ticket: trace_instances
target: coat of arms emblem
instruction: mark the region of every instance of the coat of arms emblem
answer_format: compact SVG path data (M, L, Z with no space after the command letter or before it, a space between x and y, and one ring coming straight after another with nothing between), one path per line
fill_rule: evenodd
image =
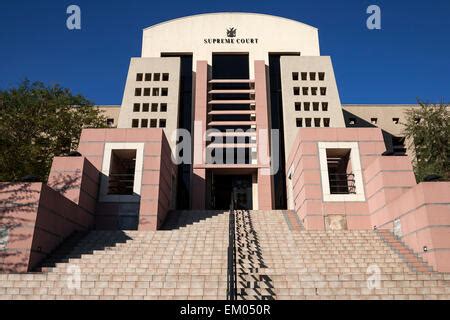
M227 30L227 37L236 37L236 29L233 27L229 28Z

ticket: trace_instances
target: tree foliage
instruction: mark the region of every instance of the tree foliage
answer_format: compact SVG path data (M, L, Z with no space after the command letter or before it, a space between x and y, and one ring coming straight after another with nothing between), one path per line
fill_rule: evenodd
M0 91L0 181L17 181L27 175L34 175L44 182L48 174L54 156L66 155L77 148L82 128L87 127L105 127L105 120L98 110L92 107L92 103L80 95L73 95L70 90L57 85L48 87L44 83L25 80L18 87Z
M414 151L414 169L418 181L422 181L427 175L436 175L440 176L445 180L450 180L450 112L447 105L443 103L439 104L431 104L419 102L420 107L411 109L407 111L404 132L405 137L410 141L410 149Z

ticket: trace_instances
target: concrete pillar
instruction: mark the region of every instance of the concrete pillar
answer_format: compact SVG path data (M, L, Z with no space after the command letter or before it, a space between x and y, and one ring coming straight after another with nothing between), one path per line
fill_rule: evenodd
M270 142L269 138L270 132L268 111L268 102L266 66L264 61L257 60L255 63L255 94L256 116L258 159L258 210L271 210L273 207L272 191L273 187L272 179L272 175L270 175L270 162L268 161L270 156Z
M206 205L205 201L206 195L206 171L204 167L205 163L205 145L204 136L206 131L207 119L207 101L208 79L208 65L207 61L197 61L195 84L194 122L193 161L193 172L191 182L191 201L193 210L204 210Z

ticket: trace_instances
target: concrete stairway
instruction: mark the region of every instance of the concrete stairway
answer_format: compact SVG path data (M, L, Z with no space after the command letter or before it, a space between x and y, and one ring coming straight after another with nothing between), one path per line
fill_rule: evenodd
M0 274L0 299L227 299L227 285L229 232L230 216L228 212L212 211L172 212L161 231L154 232L132 231L92 231L85 235L77 235L58 248L36 273L22 274ZM404 258L396 242L373 231L304 231L300 222L292 213L284 211L236 211L236 267L238 279L237 288L238 299L250 300L255 299L450 299L450 275L430 272L418 272ZM377 282L377 270L381 274Z
M40 273L0 275L0 299L226 299L227 278L228 212L209 211L200 213L190 212L177 212L180 216L176 229L153 232L125 231L92 231L74 246L70 248L61 247L58 252L70 252L65 258L58 254L57 258L52 257L44 263ZM169 223L175 219L169 218Z
M237 231L253 235L248 240L258 254L247 259L243 255L237 263L242 270L239 279L239 298L244 299L445 299L450 299L450 274L431 273L428 268L426 273L418 272L407 264L403 256L399 255L388 242L377 233L371 230L363 231L302 231L293 230L286 221L286 215L276 211L259 211L249 212L241 211L236 213ZM253 273L245 272L245 267L249 265L256 267Z

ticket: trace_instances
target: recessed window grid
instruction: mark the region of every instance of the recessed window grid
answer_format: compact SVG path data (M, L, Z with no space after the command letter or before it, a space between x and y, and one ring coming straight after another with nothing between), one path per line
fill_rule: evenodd
M293 90L293 94L297 96L300 95L300 88L298 87L294 87Z
M140 88L135 88L135 96L141 96L142 94L142 89Z
M141 119L141 128L147 128L148 126L148 119Z
M133 108L133 112L140 112L140 104L138 103L134 103Z
M299 73L297 72L292 72L292 80L296 81L299 80Z
M147 81L147 82L152 80L152 74L150 73L146 73L145 76L145 81Z
M136 76L136 81L142 81L143 79L143 74L141 73L137 73Z
M301 118L297 118L296 121L296 127L302 127L303 125L303 119Z
M142 112L149 112L149 103L144 103L142 106Z
M132 128L138 128L139 126L139 119L132 119Z
M150 96L151 89L149 88L144 88L144 96Z
M295 111L301 111L301 102L295 102Z

